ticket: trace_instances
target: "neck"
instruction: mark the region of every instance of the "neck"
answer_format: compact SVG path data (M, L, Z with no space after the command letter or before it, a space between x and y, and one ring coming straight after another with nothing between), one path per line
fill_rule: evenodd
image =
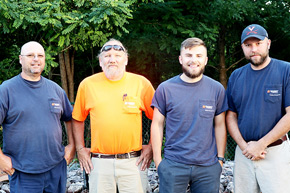
M107 75L105 72L105 75L107 78L108 79L111 81L117 81L121 80L124 76L125 72L123 72L123 73L117 76L111 75Z
M40 74L37 74L30 76L27 75L23 72L20 74L23 79L30 81L35 81L35 82L40 80Z
M185 82L190 83L194 83L200 81L202 78L203 74L202 74L199 76L195 78L191 78L187 76L183 73L180 77L182 81L183 80Z

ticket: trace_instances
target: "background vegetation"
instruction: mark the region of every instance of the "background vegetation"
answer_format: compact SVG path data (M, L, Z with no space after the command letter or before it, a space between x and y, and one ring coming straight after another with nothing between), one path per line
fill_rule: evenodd
M0 0L0 83L18 74L21 70L18 58L21 46L28 41L34 40L40 42L46 50L47 61L44 76L57 82L65 89L71 102L73 102L79 82L86 77L100 71L97 55L101 47L108 39L113 37L122 41L129 51L130 57L127 71L141 74L148 78L156 88L163 81L182 72L178 61L179 49L181 42L188 37L199 37L207 43L209 59L205 74L219 81L226 87L228 77L233 70L247 63L244 58L240 45L240 36L243 29L248 25L252 23L260 24L266 28L272 41L270 55L279 59L290 61L290 48L288 44L290 37L290 10L288 1L278 0L197 0L191 1L175 0L42 0Z

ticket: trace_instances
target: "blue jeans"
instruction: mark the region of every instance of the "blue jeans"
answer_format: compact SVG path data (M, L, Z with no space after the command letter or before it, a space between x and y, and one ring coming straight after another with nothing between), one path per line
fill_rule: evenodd
M13 193L64 193L66 192L67 170L67 166L66 161L64 158L60 163L50 170L46 172L38 174L25 173L17 170L15 170L14 174L10 177L9 178L10 188L10 192Z
M158 173L159 177L160 185L159 189L160 193L185 193L189 184L190 186L191 193L218 193L220 184L220 175L222 171L222 168L218 161L216 164L210 166L206 166L188 165L180 163L175 162L164 158L158 167Z

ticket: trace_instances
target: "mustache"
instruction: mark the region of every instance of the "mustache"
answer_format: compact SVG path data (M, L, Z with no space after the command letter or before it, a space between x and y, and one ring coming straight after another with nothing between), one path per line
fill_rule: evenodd
M251 57L256 55L261 56L261 54L259 53L253 53L249 56Z
M189 65L195 64L198 65L201 63L198 62L190 61L186 64Z

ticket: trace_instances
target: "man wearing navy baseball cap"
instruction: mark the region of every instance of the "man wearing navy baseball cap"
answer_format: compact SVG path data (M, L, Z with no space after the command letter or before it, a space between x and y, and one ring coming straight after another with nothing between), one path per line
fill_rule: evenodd
M234 182L235 193L289 193L290 165L290 145L287 133L290 131L290 63L269 57L269 51L271 43L266 30L261 26L257 24L251 24L244 29L241 36L241 44L245 57L249 63L233 72L230 76L227 89L227 93L229 109L227 113L226 120L227 126L230 134L237 143L235 155Z

